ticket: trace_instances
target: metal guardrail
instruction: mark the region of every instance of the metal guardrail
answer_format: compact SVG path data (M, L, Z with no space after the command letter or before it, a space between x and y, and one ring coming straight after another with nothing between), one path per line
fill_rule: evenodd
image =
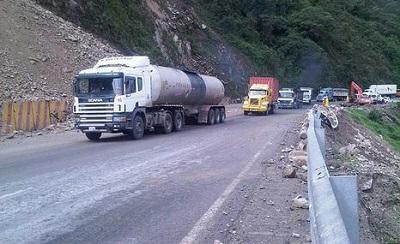
M330 176L325 163L326 146L325 145L325 131L321 124L318 113L309 112L309 127L307 132L308 178L308 192L310 204L310 215L311 237L313 243L322 244L345 244L349 243L354 244L359 244L359 224L358 205L357 182L357 176Z

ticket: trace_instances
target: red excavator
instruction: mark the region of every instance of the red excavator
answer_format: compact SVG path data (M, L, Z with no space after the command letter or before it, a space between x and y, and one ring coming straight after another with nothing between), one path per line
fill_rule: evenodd
M363 95L363 91L361 87L356 82L352 81L351 83L350 96L350 102L353 103L360 104L358 105L372 104L372 99L367 95ZM355 93L356 92L358 93Z

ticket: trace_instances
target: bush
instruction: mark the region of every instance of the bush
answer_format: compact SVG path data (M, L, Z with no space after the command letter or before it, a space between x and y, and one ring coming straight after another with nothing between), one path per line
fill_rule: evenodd
M372 121L379 122L381 121L382 117L383 116L381 112L375 109L374 109L368 113L368 118L372 120Z

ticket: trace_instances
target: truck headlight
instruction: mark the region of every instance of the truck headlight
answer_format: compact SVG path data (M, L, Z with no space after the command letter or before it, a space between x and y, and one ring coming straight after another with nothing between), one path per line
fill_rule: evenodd
M247 101L246 99L244 102L244 105L248 105L249 103L248 99Z
M126 122L126 117L124 116L115 116L117 117L113 117L113 122Z

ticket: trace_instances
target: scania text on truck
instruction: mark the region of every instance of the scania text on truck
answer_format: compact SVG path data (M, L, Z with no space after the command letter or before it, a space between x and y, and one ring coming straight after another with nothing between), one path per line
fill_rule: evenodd
M73 110L75 117L75 127L85 133L89 140L98 140L103 133L123 133L128 135L133 139L139 139L144 136L144 131L148 130L166 134L175 131L180 131L184 125L186 119L190 119L199 123L206 123L210 125L225 122L225 107L219 104L224 96L224 87L221 81L214 77L198 74L193 72L158 66L150 64L149 58L144 56L134 56L130 57L116 57L101 59L93 68L81 71L76 77L74 84L74 103Z
M303 91L297 90L293 88L282 88L279 92L278 104L278 108L289 108L296 109L302 107L303 99Z
M249 84L249 90L247 99L245 99L243 106L244 115L248 115L250 113L259 113L265 115L274 113L278 96L279 82L276 78L270 77L250 77Z

